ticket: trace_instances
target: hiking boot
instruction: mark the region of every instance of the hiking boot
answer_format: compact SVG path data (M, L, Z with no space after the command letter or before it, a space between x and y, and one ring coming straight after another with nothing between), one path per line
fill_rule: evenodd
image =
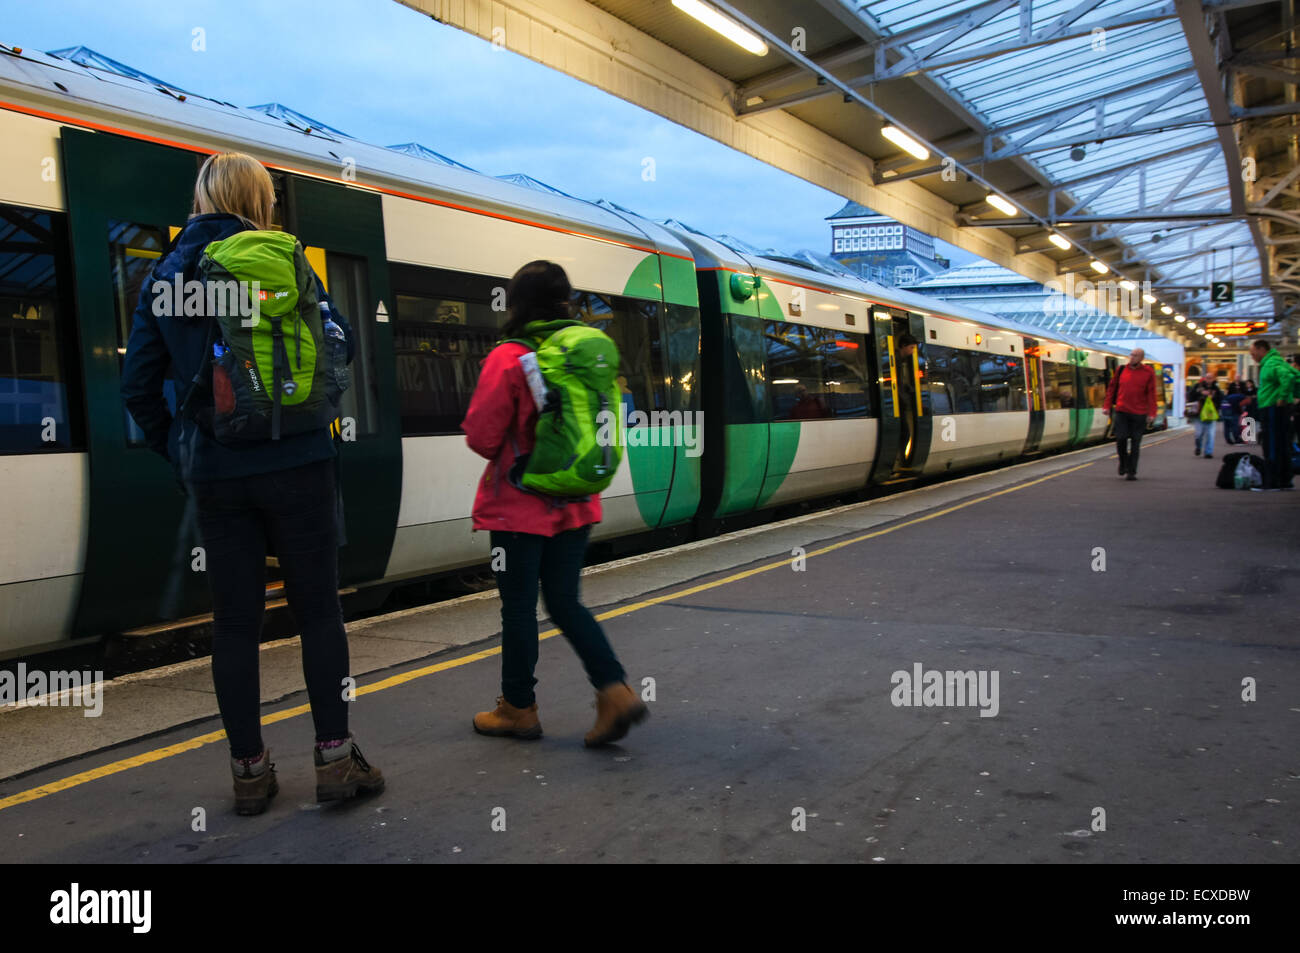
M359 793L379 793L385 789L385 780L380 770L369 765L350 735L342 743L322 748L319 742L314 751L316 779L316 801L323 802L349 798Z
M596 701L597 715L595 725L584 737L585 747L593 747L619 740L627 734L631 725L643 721L649 714L648 708L626 683L620 682L609 685L598 691Z
M483 735L496 736L506 736L529 740L540 738L542 734L536 702L527 708L517 708L505 700L504 696L499 696L495 710L476 713L472 722L475 731Z
M270 799L278 793L278 784L273 764L269 758L269 749L265 749L258 757L249 759L231 759L231 764L234 786L236 814L246 816L261 814L267 809Z

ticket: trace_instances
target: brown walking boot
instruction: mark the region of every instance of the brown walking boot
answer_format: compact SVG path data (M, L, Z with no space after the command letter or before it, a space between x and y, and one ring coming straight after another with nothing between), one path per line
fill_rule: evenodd
M596 699L597 715L595 725L585 736L584 743L586 747L594 747L621 739L627 734L631 725L643 721L649 714L648 708L626 683L618 682L598 690Z
M278 784L275 773L275 765L269 760L269 749L265 749L257 758L245 759L231 759L231 763L234 786L236 814L246 816L261 814L267 809L270 799L278 793Z
M536 702L527 708L517 708L506 701L503 695L497 698L497 707L492 711L478 712L473 719L473 726L475 731L481 734L493 736L510 736L527 740L539 739L542 735Z
M317 746L314 752L316 779L316 801L322 802L349 798L359 793L379 793L385 789L385 780L380 770L369 765L350 735L342 744L323 750Z

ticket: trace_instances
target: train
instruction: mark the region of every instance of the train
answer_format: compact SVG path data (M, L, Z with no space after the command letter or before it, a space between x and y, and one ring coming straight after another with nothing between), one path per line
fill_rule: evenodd
M468 449L459 429L483 358L500 336L506 279L529 259L551 259L566 268L575 289L574 312L618 343L627 450L591 539L616 540L664 531L690 537L749 513L1033 457L1102 440L1107 426L1099 407L1121 351L862 280L816 261L759 256L673 221L656 223L611 203L584 201L517 177L485 176L419 145L367 145L288 110L243 108L63 56L0 46L0 525L0 658L12 658L113 636L152 634L203 619L210 606L192 500L177 490L170 466L147 448L119 396L120 372L138 289L189 214L197 166L211 152L245 150L265 162L276 184L279 225L297 237L357 337L353 382L340 409L339 454L346 540L338 556L348 606L373 605L397 586L487 564L488 534L472 532L470 510L484 462ZM915 382L915 401L900 400L902 377ZM904 367L903 335L919 342ZM267 604L283 604L272 578Z

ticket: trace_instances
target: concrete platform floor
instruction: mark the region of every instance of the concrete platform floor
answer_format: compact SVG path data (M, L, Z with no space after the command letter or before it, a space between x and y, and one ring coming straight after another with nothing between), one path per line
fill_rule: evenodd
M390 779L383 796L321 807L314 803L309 727L293 643L263 652L267 713L265 735L279 766L281 793L265 816L233 816L225 749L207 671L200 665L111 685L99 720L70 709L27 709L0 714L7 767L28 764L25 775L0 783L0 841L10 862L430 861L1293 862L1300 858L1300 638L1297 634L1300 496L1216 490L1217 462L1194 458L1186 431L1148 439L1137 483L1118 480L1108 448L1090 449L602 567L583 583L636 687L653 678L652 718L619 745L591 752L580 744L594 712L580 665L560 637L542 642L538 692L545 737L536 743L478 737L468 727L473 711L492 706L498 684L496 599L491 593L350 628L362 693L352 717L364 752ZM996 705L903 705L899 681L919 667L997 676Z

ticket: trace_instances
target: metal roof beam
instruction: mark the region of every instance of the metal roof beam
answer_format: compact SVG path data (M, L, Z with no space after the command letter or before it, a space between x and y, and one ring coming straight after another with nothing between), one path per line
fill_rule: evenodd
M1146 9L1080 24L1075 21L1102 4L1103 0L1084 0L1050 24L1025 37L1023 32L1014 39L966 50L946 57L937 54L955 40L1015 4L1018 0L989 0L983 4L902 32L873 40L865 38L870 45L867 54L875 60L875 67L871 72L843 81L853 89L873 83L902 78L1079 36L1088 35L1096 28L1111 29L1168 19L1175 15L1174 3L1168 2ZM835 94L835 88L819 86L775 100L785 107ZM923 51L900 53L898 47L939 34L938 39ZM814 0L832 13L832 6L848 12L838 0ZM742 114L774 107L764 103L740 109ZM892 65L886 65L886 57L890 52L902 57Z

